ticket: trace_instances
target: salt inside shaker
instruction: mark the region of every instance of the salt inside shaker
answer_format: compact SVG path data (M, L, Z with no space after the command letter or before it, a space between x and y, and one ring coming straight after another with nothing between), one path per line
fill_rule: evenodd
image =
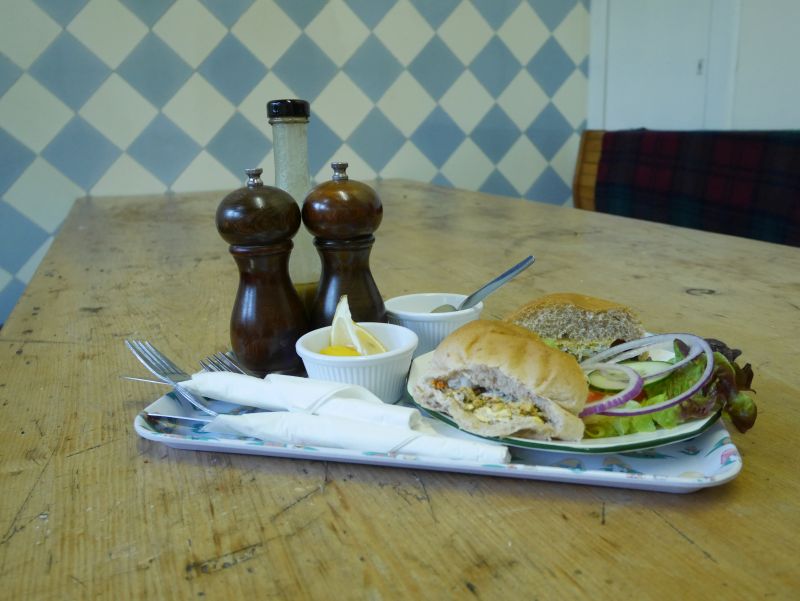
M267 113L272 130L276 186L289 193L300 207L311 186L308 164L307 130L310 114L310 106L307 101L298 99L271 100L267 104ZM289 267L290 276L307 310L312 302L319 281L321 269L320 260L314 246L311 234L304 228L300 228L294 238L294 248L290 256Z

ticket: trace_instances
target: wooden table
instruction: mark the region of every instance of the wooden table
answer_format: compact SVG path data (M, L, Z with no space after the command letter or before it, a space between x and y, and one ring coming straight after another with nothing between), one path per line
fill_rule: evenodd
M186 367L228 344L228 322L238 275L226 247L215 231L213 215L222 193L79 200L0 335L0 486L0 598L11 599L329 599L601 599L788 599L800 591L800 493L798 459L800 383L797 346L800 335L800 249L410 182L386 181L377 186L386 210L371 263L383 297L428 290L468 291L531 252L538 263L488 300L484 316L498 318L521 302L547 292L571 290L619 300L635 308L651 331L691 331L745 349L742 359L753 363L760 415L753 431L733 434L745 468L733 482L686 495L345 464L172 450L139 438L131 426L136 413L159 395L158 387L120 380L120 374L144 374L123 344L125 337L149 338Z

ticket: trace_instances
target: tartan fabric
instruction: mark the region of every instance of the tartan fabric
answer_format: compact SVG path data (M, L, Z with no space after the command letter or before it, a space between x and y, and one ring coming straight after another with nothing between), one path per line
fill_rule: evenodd
M669 131L631 130L605 133L598 171L595 202L597 211L692 228L796 246L800 246L800 131Z

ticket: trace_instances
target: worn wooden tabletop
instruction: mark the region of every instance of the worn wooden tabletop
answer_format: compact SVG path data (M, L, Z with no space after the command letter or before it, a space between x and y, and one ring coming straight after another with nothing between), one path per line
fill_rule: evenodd
M498 317L532 297L555 291L578 291L621 301L635 308L650 331L688 331L725 340L753 364L759 414L755 427L745 435L731 432L745 465L734 481L685 495L336 463L174 450L138 437L131 426L137 413L160 394L156 386L120 380L120 374L145 375L122 343L127 336L149 339L186 366L228 345L228 321L239 274L214 226L214 211L223 194L203 193L161 197L102 198L79 200L0 335L0 599L249 599L572 599L795 598L800 587L800 487L797 470L800 396L797 342L800 337L800 249L408 182L386 181L377 186L386 211L372 255L372 270L384 298L413 291L469 291L528 254L537 255L536 265L487 300L484 316Z

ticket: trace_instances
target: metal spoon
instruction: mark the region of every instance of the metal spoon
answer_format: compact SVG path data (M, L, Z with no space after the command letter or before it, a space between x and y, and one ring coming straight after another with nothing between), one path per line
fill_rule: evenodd
M468 309L476 305L485 298L533 264L535 260L534 256L529 256L499 276L486 284L476 291L467 297L456 307L450 304L443 304L433 309L430 313L443 313L461 310Z

